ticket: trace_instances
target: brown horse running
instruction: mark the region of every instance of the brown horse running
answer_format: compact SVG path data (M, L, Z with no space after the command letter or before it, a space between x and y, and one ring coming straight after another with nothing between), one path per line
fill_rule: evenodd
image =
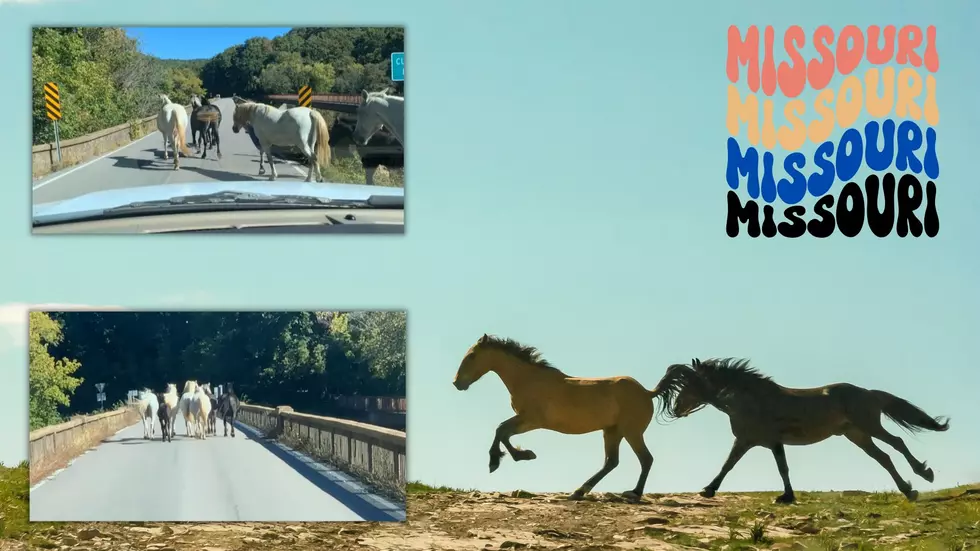
M565 434L583 434L601 430L604 438L605 461L601 469L572 494L568 499L581 499L610 472L618 466L620 444L624 438L639 459L641 472L635 488L622 494L635 501L641 497L654 459L644 441L643 434L651 422L654 412L653 400L659 396L658 390L648 390L631 377L585 378L570 377L541 358L537 350L514 341L484 334L467 352L460 365L453 383L462 392L490 371L496 373L510 392L512 407L516 415L498 425L489 453L489 469L491 473L498 469L505 452L500 449L501 442L515 461L533 460L537 455L530 450L517 448L510 443L510 437L537 429L546 429Z
M867 389L848 383L840 383L814 388L785 388L749 366L748 360L726 359L692 360L691 365L672 364L658 385L666 417L674 418L685 417L709 404L728 415L735 442L720 472L699 494L704 497L713 497L726 476L749 449L759 446L772 450L784 487L784 493L776 499L776 503L793 503L795 499L783 445L808 445L820 442L832 436L843 435L886 469L908 501L915 501L919 494L898 473L888 455L873 442L872 437L884 442L903 454L915 474L930 482L934 480L933 470L913 456L901 438L886 431L881 422L882 413L908 431L946 431L949 427L948 418L932 417L909 402L884 391Z

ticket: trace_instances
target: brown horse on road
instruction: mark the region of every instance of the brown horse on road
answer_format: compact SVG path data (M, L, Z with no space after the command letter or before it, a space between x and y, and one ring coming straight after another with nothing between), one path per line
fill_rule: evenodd
M747 359L693 359L690 365L676 364L670 366L657 387L667 405L663 412L667 418L685 417L709 404L728 415L735 442L720 472L699 494L704 497L713 497L727 474L750 449L761 446L772 450L784 487L784 493L776 499L776 503L793 503L795 499L783 445L811 445L836 435L843 435L883 467L909 501L915 501L919 494L897 471L888 455L874 444L873 438L883 441L901 453L917 475L929 482L934 481L934 471L913 456L901 438L888 432L881 424L882 413L908 431L947 431L949 426L948 418L932 417L906 400L880 390L867 389L847 383L800 389L783 387L749 366Z

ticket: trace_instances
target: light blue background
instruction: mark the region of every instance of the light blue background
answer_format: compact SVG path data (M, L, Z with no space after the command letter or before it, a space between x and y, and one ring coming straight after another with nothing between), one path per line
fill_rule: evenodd
M487 475L487 452L495 425L511 415L508 395L497 379L488 377L463 394L450 385L460 358L483 332L503 334L540 347L547 358L570 374L586 376L629 374L652 387L669 363L716 355L746 356L786 386L814 386L841 381L888 390L938 414L952 415L951 431L905 438L914 453L936 468L935 485L913 480L919 490L980 480L980 369L978 263L980 187L976 186L978 17L968 2L841 2L801 5L778 2L661 4L647 1L525 2L386 1L333 3L296 0L278 11L259 1L216 1L187 6L123 1L43 0L32 5L0 5L0 55L9 78L2 92L8 120L0 136L0 163L6 175L0 197L8 277L0 288L0 302L108 304L147 308L407 308L409 312L409 478L462 487L571 491L601 466L601 435L572 437L538 431L514 440L538 453L538 460L516 465L507 458L498 473ZM409 87L408 233L402 238L150 237L32 238L29 234L29 28L31 24L190 24L406 24L414 75ZM779 48L787 25L899 24L933 22L939 29L940 237L933 239L730 240L725 234L726 38L728 24L774 24ZM669 426L652 425L646 436L656 459L647 491L696 490L713 478L732 442L724 415L707 410ZM787 451L796 488L894 488L885 471L842 438ZM9 340L3 354L2 458L9 462L26 457L25 351ZM722 490L780 489L771 454L757 449L732 472ZM624 445L622 465L596 490L619 491L633 487L639 465ZM890 452L904 476L913 476L898 454Z

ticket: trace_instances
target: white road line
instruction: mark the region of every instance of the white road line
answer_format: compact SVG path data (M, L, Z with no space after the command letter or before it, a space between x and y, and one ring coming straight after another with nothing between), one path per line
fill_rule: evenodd
M37 185L32 187L32 190L36 190L46 185L93 163L99 161L132 145L157 133L157 130L146 135L116 149L96 158L79 165L77 165L68 170L59 173L47 180Z

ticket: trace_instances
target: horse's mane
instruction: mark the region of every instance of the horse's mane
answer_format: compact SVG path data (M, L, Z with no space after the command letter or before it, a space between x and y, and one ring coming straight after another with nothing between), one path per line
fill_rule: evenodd
M541 353L534 347L523 344L513 339L486 335L477 343L476 348L483 348L499 350L517 359L539 368L560 371L541 356Z
M714 386L721 388L726 388L734 386L754 386L760 383L771 385L775 384L770 377L761 373L755 368L751 366L748 359L730 358L713 358L699 362L697 366L693 366L694 370L698 375L707 380Z
M722 395L734 390L745 390L762 388L769 389L776 387L776 383L768 376L751 367L748 359L730 358L712 358L690 364L672 364L656 387L658 398L663 406L657 417L676 418L674 410L674 400L681 391L689 387L699 388L700 392L709 392L714 396Z
M366 92L367 97L363 98L362 104L366 104L372 102L372 101L387 106L390 101L399 102L404 102L404 97L401 96L389 95L387 89L379 92Z
M237 123L242 123L248 120L254 112L264 109L275 110L272 106L256 102L246 101L248 102L238 103L236 106L233 118Z

